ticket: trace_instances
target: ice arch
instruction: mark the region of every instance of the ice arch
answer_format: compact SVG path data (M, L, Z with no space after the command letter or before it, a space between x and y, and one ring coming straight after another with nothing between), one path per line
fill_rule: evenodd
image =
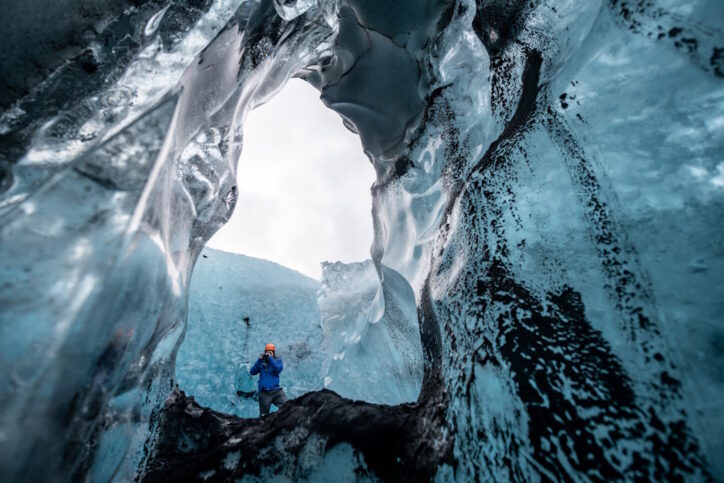
M2 118L7 152L23 154L3 160L2 228L4 288L3 293L3 432L22 437L1 443L3 477L83 474L88 469L126 479L138 472L148 480L195 477L225 480L251 473L307 477L337 461L352 474L391 479L705 479L722 475L717 421L721 421L721 358L707 341L720 336L721 255L707 240L720 239L721 192L712 178L718 169L722 35L710 22L722 14L716 2L692 2L685 13L663 5L610 2L350 2L245 2L181 78L179 88L161 102L132 105L144 113L134 124L113 124L127 115L126 90L111 90L53 118L60 106L37 99L68 99L51 81ZM234 163L241 147L240 122L245 111L273 93L293 74L320 88L324 100L358 132L376 168L373 256L382 275L385 267L401 275L415 292L426 364L422 390L415 405L383 406L345 400L329 392L311 393L268 420L238 420L205 410L175 391L167 400L174 348L183 331L187 277L202 243L225 221L234 202ZM76 159L74 148L85 142L95 147ZM67 65L94 69L82 55Z
M238 166L238 198L235 213L206 246L273 261L316 278L316 282L266 261L206 249L195 266L189 286L189 307L186 337L176 356L176 380L183 391L207 408L248 418L258 415L253 382L245 375L265 342L274 341L285 362L283 384L289 398L325 387L351 399L390 403L412 402L417 398L423 369L414 295L406 282L390 271L383 286L369 256L372 232L370 187L374 178L373 166L361 150L359 137L344 127L338 115L319 100L319 92L301 79L291 79L276 96L247 115L244 126L244 147Z

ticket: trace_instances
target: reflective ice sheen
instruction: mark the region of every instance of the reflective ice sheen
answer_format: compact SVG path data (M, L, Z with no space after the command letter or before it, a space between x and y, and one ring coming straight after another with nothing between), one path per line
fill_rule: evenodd
M335 427L345 421L296 422L306 436L301 450L288 434L262 441L280 453L277 463L233 450L207 477L240 478L255 461L264 463L259 472L297 479L328 473L330 466L395 478L514 480L721 479L724 417L721 344L724 259L722 255L724 88L724 5L714 0L680 2L435 0L417 2L333 1L148 2L143 8L113 1L99 21L93 9L73 10L76 0L63 0L74 25L58 22L32 32L41 39L21 51L31 62L3 57L0 126L0 363L0 479L65 480L72 476L122 480L160 474L172 450L186 450L176 469L193 460L193 434L181 434L178 441L162 441L166 398L171 390L175 357L185 331L190 274L206 240L228 220L236 201L236 173L246 113L275 94L292 75L318 87L322 99L359 136L378 176L372 191L375 235L371 253L379 286L372 292L371 267L347 267L357 298L343 302L361 311L343 316L340 328L322 309L324 335L337 355L325 377L351 391L363 386L362 376L388 367L382 357L358 376L337 364L359 350L375 351L394 338L422 350L422 381L415 405L377 406L336 400L318 411L341 407L371 415L354 432ZM397 445L383 453L352 438L379 423L401 425L385 439ZM370 321L394 305L400 324L376 333ZM13 8L3 17L21 27L34 20ZM56 58L35 49L52 43L68 47ZM218 427L247 428L264 422L230 419ZM8 28L7 41L21 46L23 28ZM413 296L420 331L409 330ZM302 403L332 399L320 392ZM232 437L220 443L225 448L240 444ZM342 444L324 445L331 433Z

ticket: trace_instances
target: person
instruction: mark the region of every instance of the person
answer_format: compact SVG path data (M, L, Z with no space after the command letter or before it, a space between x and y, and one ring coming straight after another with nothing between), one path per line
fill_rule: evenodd
M269 343L250 370L251 376L259 374L258 387L258 397L260 417L269 414L270 408L272 403L278 408L288 401L283 389L279 386L279 375L283 369L283 363L282 359L276 356L276 348L274 344Z

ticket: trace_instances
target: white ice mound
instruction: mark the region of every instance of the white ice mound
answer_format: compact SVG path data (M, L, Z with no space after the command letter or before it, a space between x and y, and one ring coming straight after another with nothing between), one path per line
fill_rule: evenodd
M419 394L422 377L423 360L414 294L408 283L397 273L387 268L383 269L384 276L381 283L372 260L364 262L345 264L339 262L323 264L322 285L317 294L324 336L324 348L330 358L326 359L324 386L345 397L373 402L392 404L415 401Z

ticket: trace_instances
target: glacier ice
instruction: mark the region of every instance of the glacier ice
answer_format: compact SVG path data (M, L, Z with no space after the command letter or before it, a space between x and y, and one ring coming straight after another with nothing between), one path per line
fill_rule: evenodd
M264 345L271 340L276 344L278 354L285 360L281 382L288 397L293 398L325 387L347 398L391 404L415 401L419 392L422 372L422 355L419 340L414 295L402 278L386 271L385 282L381 283L371 261L348 264L339 262L325 263L321 283L272 262L206 248L196 264L189 289L189 311L185 338L176 356L175 381L179 388L201 405L225 413L245 417L257 417L256 380L248 372Z
M724 416L722 369L722 247L724 91L724 5L713 0L679 2L439 0L387 2L357 0L112 2L99 11L97 3L61 0L51 6L69 13L65 20L27 29L36 19L19 7L6 7L0 25L9 49L0 56L0 284L0 480L19 480L206 478L221 481L258 474L303 480L335 469L379 479L502 480L721 480ZM378 176L372 191L374 239L370 254L380 284L372 296L360 278L358 305L370 314L349 314L345 328L367 336L372 350L396 337L422 349L420 392L413 403L391 404L346 398L326 389L308 392L265 419L245 419L202 407L172 386L176 353L184 337L190 275L206 240L227 221L236 204L236 173L246 112L270 98L294 75L318 87L322 99L359 136ZM412 293L420 331L412 342L408 325L379 335L358 328L390 305L408 320ZM355 375L332 362L329 377L356 391ZM352 354L328 317L330 348Z
M339 262L323 264L322 281L317 297L323 332L322 348L325 355L322 370L325 388L330 389L347 398L379 403L393 404L416 401L422 378L422 349L420 343L414 292L401 275L383 266L381 281L372 261L368 261L346 264Z
M195 267L189 290L189 310L186 336L176 358L176 384L203 406L244 417L255 417L259 415L258 405L252 396L256 389L256 378L252 379L248 371L267 342L273 342L284 361L282 384L289 398L322 388L321 368L322 364L320 315L316 299L319 282L271 262L205 248ZM237 396L237 391L250 394L244 397Z

